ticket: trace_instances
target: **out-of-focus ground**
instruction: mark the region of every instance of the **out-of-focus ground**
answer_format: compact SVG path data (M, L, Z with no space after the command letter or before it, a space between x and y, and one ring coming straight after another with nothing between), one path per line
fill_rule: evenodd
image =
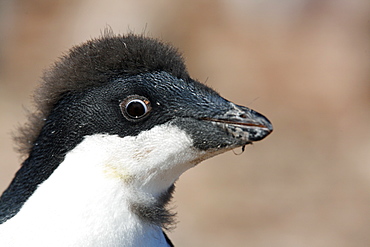
M117 33L132 31L160 38L177 46L184 54L191 75L213 87L225 97L239 104L248 106L266 115L274 124L274 132L263 141L247 148L241 156L230 152L206 161L183 175L178 182L174 202L178 216L178 227L168 234L177 246L331 247L352 246L370 246L370 1L364 0L236 1L192 1L188 0L134 1L91 1L2 0L0 6L0 190L4 190L11 180L21 161L15 151L10 133L27 120L25 108L32 110L31 95L43 71L58 57L72 46L99 35L108 25Z

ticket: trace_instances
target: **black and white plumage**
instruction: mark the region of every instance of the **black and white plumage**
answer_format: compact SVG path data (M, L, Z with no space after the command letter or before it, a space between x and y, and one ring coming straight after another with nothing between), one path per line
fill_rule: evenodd
M89 41L72 49L45 74L42 85L36 97L37 111L23 130L22 147L28 156L8 188L0 198L0 246L170 246L170 242L162 231L172 224L173 214L166 209L174 188L174 183L183 172L210 157L264 138L272 131L272 125L264 116L248 108L237 105L223 98L213 90L191 78L188 74L181 55L172 47L156 40L135 35L117 36L107 34L101 38Z

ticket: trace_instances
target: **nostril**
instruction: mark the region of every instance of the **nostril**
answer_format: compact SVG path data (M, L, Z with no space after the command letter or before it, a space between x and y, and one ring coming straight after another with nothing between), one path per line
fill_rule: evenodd
M247 118L247 115L245 114L240 114L239 117L243 118Z

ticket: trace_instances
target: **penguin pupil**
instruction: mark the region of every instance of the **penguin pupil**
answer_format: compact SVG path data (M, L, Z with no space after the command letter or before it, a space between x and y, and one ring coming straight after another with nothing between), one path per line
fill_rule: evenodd
M134 101L129 102L126 108L126 111L129 116L134 118L138 118L143 116L146 113L147 109L147 108L144 102L136 100L132 100Z

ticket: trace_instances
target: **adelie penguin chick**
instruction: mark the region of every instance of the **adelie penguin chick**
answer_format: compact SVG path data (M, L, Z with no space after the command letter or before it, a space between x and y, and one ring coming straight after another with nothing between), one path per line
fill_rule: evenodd
M229 150L261 140L272 132L272 125L264 116L246 107L237 105L223 98L213 90L190 77L180 54L172 47L154 39L133 35L118 36L107 34L100 38L92 40L73 48L64 56L44 75L42 85L36 97L37 111L23 130L22 143L27 156L12 182L0 198L0 246L35 246L39 247L62 246L100 246L104 247L127 246L173 246L163 231L172 225L174 215L166 209L174 188L174 184L181 174L206 159Z

